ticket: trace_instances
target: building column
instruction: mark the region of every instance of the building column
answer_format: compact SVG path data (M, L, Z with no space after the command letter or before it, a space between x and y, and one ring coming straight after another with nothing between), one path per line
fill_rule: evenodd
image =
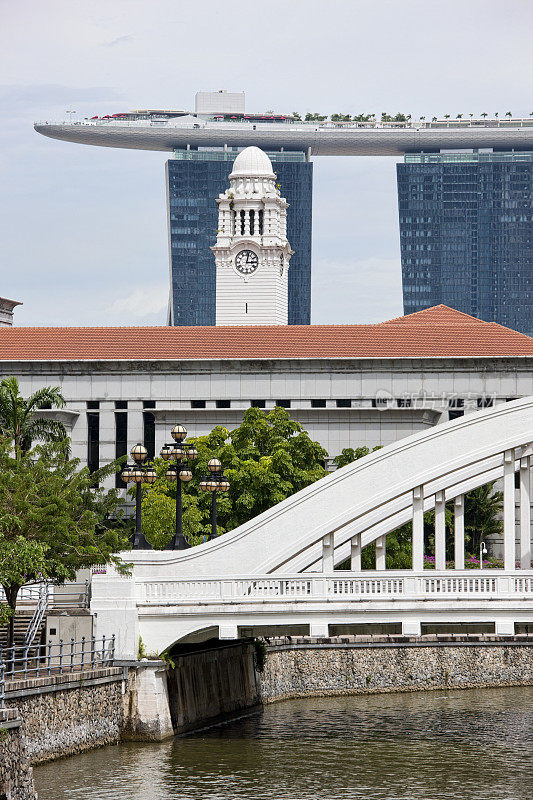
M375 545L376 549L375 554L376 566L376 570L386 570L386 534L377 539Z
M464 495L458 495L454 501L454 561L456 570L465 568L465 545L464 522Z
M531 456L526 456L521 458L520 463L520 565L521 569L531 569L531 523L530 476Z
M361 571L361 534L357 534L351 538L351 570L359 572Z
M423 559L424 555L424 521L423 517L424 509L424 496L423 485L413 489L413 504L412 527L412 568L416 571L422 571L424 567Z
M244 211L244 235L246 236L250 236L250 211L247 207Z
M446 570L446 542L445 519L445 495L444 491L436 492L435 499L435 570Z
M504 506L503 510L504 534L504 569L510 571L515 570L515 559L516 555L515 536L515 462L513 450L507 450L504 454L503 480L504 484Z
M333 534L328 534L322 538L322 572L327 573L333 572L334 568L334 538Z

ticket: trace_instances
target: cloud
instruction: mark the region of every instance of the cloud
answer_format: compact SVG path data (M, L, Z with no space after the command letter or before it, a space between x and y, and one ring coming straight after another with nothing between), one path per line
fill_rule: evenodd
M365 259L350 261L337 261L317 258L313 266L312 322L316 324L361 324L379 322L402 315L401 265L399 258L380 257L370 257Z
M129 294L123 297L118 298L104 311L112 317L127 315L134 317L145 317L151 314L156 314L166 310L168 302L168 282L156 284L149 284L138 286Z
M109 41L102 43L102 47L116 47L114 46L130 43L134 41L135 37L131 34L127 34L118 37Z
M112 87L100 86L84 87L55 84L41 84L19 85L15 84L7 85L0 85L0 105L5 104L11 108L15 105L26 106L38 106L70 103L73 99L77 101L98 102L106 102L119 100L123 98L123 93Z

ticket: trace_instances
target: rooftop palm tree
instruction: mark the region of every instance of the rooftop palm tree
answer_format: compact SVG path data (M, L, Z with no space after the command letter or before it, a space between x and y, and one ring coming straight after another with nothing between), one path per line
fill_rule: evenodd
M512 113L511 111L507 111L505 114L505 116L509 116L507 117L512 118Z
M488 116L487 112L483 112L482 114L481 112L481 117L486 118Z
M17 379L13 377L6 377L0 383L0 435L13 443L16 459L20 458L22 452L29 449L34 440L45 442L59 442L67 439L67 433L63 424L57 420L44 418L38 414L40 410L65 407L65 401L59 387L44 387L36 391L26 399L22 397Z

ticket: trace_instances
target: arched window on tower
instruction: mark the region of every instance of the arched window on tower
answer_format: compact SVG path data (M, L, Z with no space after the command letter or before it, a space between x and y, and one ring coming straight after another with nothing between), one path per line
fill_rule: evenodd
M255 230L255 212L254 210L250 210L250 235L254 236Z
M264 211L259 209L258 214L258 231L259 235L263 235L263 225Z
M245 230L245 211L241 209L240 214L240 234L244 236Z

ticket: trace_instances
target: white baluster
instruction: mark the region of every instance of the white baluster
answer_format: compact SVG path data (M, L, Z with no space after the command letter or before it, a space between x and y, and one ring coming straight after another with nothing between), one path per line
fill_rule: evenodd
M386 570L386 535L379 537L376 541L376 552L375 556L376 560L376 570Z
M446 567L446 542L445 519L445 493L442 491L436 493L435 500L435 568L438 570L444 570Z
M454 557L456 570L465 568L465 545L464 522L464 495L460 495L455 498L454 505Z
M507 450L504 454L504 507L503 511L504 521L504 569L510 571L515 569L516 546L515 545L515 473L514 450Z
M530 490L530 475L531 457L526 455L520 459L520 563L521 569L531 569L531 523Z
M357 572L361 571L361 534L357 534L351 538L351 570Z
M424 552L424 525L423 514L424 498L423 485L413 489L413 504L412 527L412 568L416 571L422 571L424 566L423 562Z

